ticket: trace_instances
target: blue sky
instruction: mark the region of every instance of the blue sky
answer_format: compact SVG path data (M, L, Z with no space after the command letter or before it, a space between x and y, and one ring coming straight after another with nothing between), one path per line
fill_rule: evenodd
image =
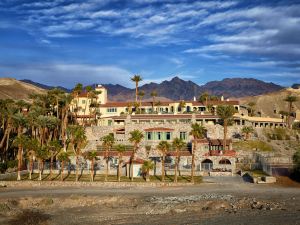
M18 79L29 79L49 85L60 85L71 88L77 81L85 84L96 83L117 83L130 87L134 86L129 78L134 74L140 74L146 83L151 81L158 82L178 76L186 80L191 80L199 84L203 84L209 81L232 77L251 77L287 86L300 81L300 1L250 0L241 1L231 0L225 1L161 0L45 0L36 1L23 0L0 0L0 77L14 77Z

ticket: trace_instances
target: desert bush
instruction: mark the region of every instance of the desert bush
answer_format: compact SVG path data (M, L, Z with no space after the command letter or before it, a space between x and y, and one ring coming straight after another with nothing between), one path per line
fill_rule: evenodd
M18 166L18 161L16 160L11 160L7 162L7 168L14 168Z
M3 162L0 162L0 173L5 173L5 172L7 168L7 164L5 162L1 163Z
M293 156L293 160L294 166L292 174L292 178L297 180L300 181L300 149L298 149Z

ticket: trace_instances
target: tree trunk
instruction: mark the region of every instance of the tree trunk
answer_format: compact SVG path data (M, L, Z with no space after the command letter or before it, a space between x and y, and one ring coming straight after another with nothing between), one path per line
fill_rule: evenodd
M108 178L108 165L109 167L108 162L108 150L106 150L106 167L105 178L105 182L107 182Z
M136 82L136 103L138 100L138 82Z
M94 179L94 158L91 163L91 180L93 183Z
M134 149L134 151L132 157L132 159L130 161L130 167L131 181L133 181L133 161L135 157L135 152L137 147L135 144Z
M226 149L226 145L227 131L227 120L224 120L224 131L223 146L223 151L227 150Z
M79 157L80 156L76 155L76 170L75 181L78 182L79 168Z
M290 120L290 116L292 109L292 104L293 103L289 102L289 109L287 121L287 125L290 130L291 127L290 123L291 125Z
M121 180L121 162L122 158L123 157L119 156L118 170L118 182L122 181Z
M42 179L42 173L43 165L43 161L40 161L39 164L39 181L43 180Z
M32 178L33 162L32 158L30 158L29 167L29 180L33 179Z
M194 140L194 145L192 149L192 158L191 173L191 182L194 183L194 177L195 163L195 156L196 144L196 140Z
M19 145L18 148L18 165L17 180L20 181L21 179L21 175L22 159L22 149L23 151L22 145Z
M163 153L162 160L162 170L161 168L162 172L162 182L165 182L165 156Z
M179 159L178 161L179 154L178 150L176 150L176 154L175 165L175 169L174 182L177 183L177 175L178 167L178 163Z
M64 181L63 177L64 167L64 161L62 161L61 164L61 181Z
M50 163L50 175L49 179L52 180L53 170L53 156L51 156Z

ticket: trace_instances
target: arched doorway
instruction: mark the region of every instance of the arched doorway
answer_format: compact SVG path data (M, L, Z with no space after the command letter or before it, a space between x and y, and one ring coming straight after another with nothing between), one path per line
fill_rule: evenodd
M206 159L201 162L201 166L203 171L211 171L213 168L213 163L210 159Z

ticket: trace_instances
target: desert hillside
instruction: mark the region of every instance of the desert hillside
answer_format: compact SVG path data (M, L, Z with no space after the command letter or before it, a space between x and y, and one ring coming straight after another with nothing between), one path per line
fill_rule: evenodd
M18 100L21 99L25 100L29 100L29 99L28 95L31 94L35 93L40 94L45 92L45 90L43 89L27 83L19 81L15 79L11 78L0 78L0 99L8 99L6 98Z
M255 102L256 104L255 108L256 110L261 112L262 116L278 117L281 116L277 113L282 110L287 112L288 108L288 103L284 101L284 98L290 94L291 94L298 97L298 101L293 104L294 106L294 111L299 110L300 110L300 89L287 88L282 90L262 95L241 98L239 99L241 103L245 105L250 102Z

